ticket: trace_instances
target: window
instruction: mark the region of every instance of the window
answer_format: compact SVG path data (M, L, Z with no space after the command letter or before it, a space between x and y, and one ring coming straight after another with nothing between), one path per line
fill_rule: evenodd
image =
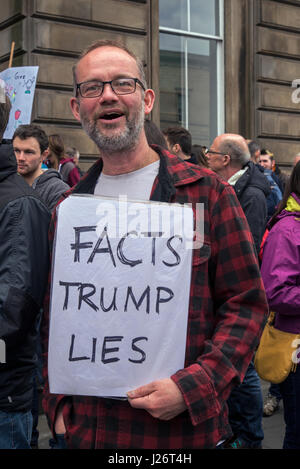
M163 0L159 0L160 30L160 103L161 125L162 129L172 126L182 126L189 129L193 137L193 143L209 146L215 136L223 132L224 128L223 53L223 0Z

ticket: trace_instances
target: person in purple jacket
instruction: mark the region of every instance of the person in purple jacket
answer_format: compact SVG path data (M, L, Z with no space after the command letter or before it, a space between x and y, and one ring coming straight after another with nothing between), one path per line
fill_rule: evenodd
M269 304L270 310L275 311L276 315L274 327L282 331L298 334L300 333L300 162L298 162L292 172L286 188L284 196L269 224L270 231L264 244L261 272ZM280 390L283 398L284 416L286 427L283 449L300 449L300 366L296 367L296 372L292 371L286 379L280 385Z

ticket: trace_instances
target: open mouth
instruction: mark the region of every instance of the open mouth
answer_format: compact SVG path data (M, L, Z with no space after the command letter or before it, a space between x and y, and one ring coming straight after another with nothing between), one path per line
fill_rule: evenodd
M114 121L124 116L124 114L120 112L106 112L108 113L103 113L100 115L100 119L103 120L110 121Z

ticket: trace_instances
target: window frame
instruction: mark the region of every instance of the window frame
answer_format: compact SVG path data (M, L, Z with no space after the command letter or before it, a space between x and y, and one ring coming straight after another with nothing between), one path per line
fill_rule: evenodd
M225 129L225 86L224 79L225 75L224 70L224 0L219 0L219 35L212 35L190 31L190 0L186 0L187 10L187 14L188 30L169 28L170 27L159 26L159 33L179 36L184 39L184 51L183 49L185 69L184 71L185 77L185 109L183 117L185 122L185 127L189 129L189 94L188 85L189 81L188 58L188 43L187 39L192 38L210 40L215 40L217 45L217 57L216 61L217 75L217 87L216 91L217 95L217 131L218 135L224 133Z

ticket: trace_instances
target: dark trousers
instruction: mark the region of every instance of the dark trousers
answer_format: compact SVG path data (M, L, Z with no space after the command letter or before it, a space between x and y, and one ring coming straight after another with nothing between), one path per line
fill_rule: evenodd
M285 439L284 437L283 449L300 449L300 363L297 366L296 372L291 372L287 378L283 383L280 383L280 390L283 400L284 414L284 418L286 426Z
M233 390L228 401L229 413L229 420L233 433L238 437L250 448L260 448L264 435L262 427L263 405L263 401L260 380L254 367L253 360L249 366L242 384Z

